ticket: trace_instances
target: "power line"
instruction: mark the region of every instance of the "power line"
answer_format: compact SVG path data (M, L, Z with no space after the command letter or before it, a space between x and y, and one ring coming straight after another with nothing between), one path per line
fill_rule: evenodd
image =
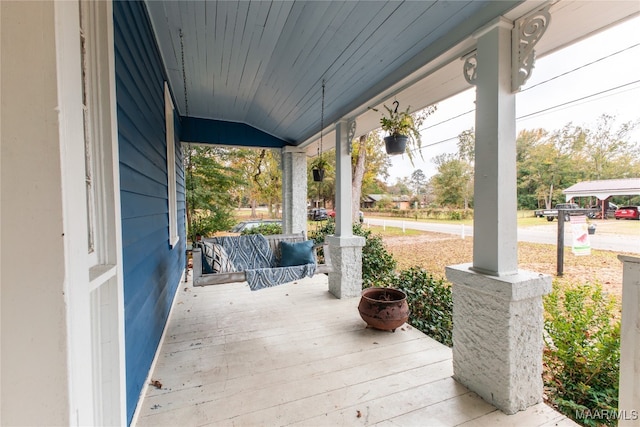
M521 90L520 93L524 92L544 84L582 69L595 64L604 60L638 47L640 43L636 43L627 47L611 53L595 60L577 67L538 83L527 88ZM557 108L595 96L627 86L637 83L639 81L636 81L604 91L571 101L553 106L527 115L516 118L519 119L528 117L547 111ZM475 108L462 113L421 129L419 131L427 130L456 119L463 116L471 113L475 111Z
M640 79L635 81L631 82L592 94L559 104L530 113L522 116L516 117L516 120L520 120L542 113L578 102L604 94L623 88L639 83L640 83ZM422 146L416 149L410 150L411 152L420 151L425 148L430 147L454 140L458 139L458 135L448 138ZM431 126L430 127L438 126L437 125L456 118L474 111L476 110L471 110L451 118Z
M563 103L540 110L516 118L516 120L519 120L551 110L571 104L594 97L635 84L640 82L640 79L635 81L631 82L612 88L589 95Z
M520 93L524 92L551 81L584 68L595 64L599 62L634 48L640 46L640 42L615 52L575 68L567 71L558 75L521 90Z

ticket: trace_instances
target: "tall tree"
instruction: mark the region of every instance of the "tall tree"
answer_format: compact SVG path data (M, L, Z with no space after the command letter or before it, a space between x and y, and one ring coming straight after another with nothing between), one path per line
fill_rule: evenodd
M463 160L461 160L457 154L446 153L435 157L433 160L437 167L437 174L431 178L431 183L435 196L436 203L442 206L446 206L458 208L463 208L468 199L468 193L471 171L468 164Z
M413 171L410 177L410 182L413 188L414 193L419 199L420 194L424 192L425 187L428 181L422 169L418 169Z
M251 217L257 217L256 208L258 204L265 203L268 207L269 216L273 217L277 216L277 212L272 211L274 206L278 206L281 202L281 171L278 154L274 150L262 149L233 149L234 155L228 165L241 173L245 182L244 193L252 210Z
M188 232L191 240L195 241L197 235L208 235L217 231L230 229L234 222L233 209L235 204L230 190L245 183L235 169L224 166L230 156L228 150L219 147L190 145L185 145L185 176Z
M614 129L615 119L612 115L604 114L599 117L595 129L588 129L582 130L584 137L584 155L588 163L590 163L589 178L595 180L604 179L619 178L622 171L619 166L619 162L625 163L629 161L629 156L636 159L640 159L640 150L637 143L631 142L628 138L631 131L638 125L638 121L634 122L626 122L616 129Z
M363 147L364 149L358 149L353 155L355 158L355 164L353 168L352 181L352 206L351 213L352 223L357 223L359 220L360 203L362 195L362 182L365 174L366 154L366 148L365 145L368 135L368 134L360 136L359 141L358 148Z
M449 206L467 209L469 206L473 195L473 191L475 148L475 134L473 129L469 129L464 131L458 135L458 152L454 154L443 154L431 160L436 164L438 172L431 180L430 183L437 203L443 206Z

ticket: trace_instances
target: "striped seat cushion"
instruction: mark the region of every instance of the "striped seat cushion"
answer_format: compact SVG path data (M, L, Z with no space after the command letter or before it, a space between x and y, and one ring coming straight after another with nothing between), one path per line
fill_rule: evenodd
M203 273L207 274L214 273L224 273L237 271L235 267L229 258L224 248L218 244L205 242L201 244L202 248Z

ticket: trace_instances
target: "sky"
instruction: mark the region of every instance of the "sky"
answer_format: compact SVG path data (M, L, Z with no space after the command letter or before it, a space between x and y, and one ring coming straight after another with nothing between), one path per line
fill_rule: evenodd
M531 77L516 96L516 131L541 128L551 131L563 128L567 123L593 129L598 118L605 113L616 117L616 127L625 122L640 119L640 34L637 30L640 25L639 16L556 52L536 60ZM431 159L440 154L457 152L457 137L463 130L474 128L475 114L475 89L472 88L438 104L438 111L426 119L422 133L423 159L415 155L413 167L405 155L391 157L392 166L389 170L390 176L387 182L392 185L398 178L407 177L416 169L421 169L428 178L436 174L436 168ZM640 127L631 135L631 139L640 143Z

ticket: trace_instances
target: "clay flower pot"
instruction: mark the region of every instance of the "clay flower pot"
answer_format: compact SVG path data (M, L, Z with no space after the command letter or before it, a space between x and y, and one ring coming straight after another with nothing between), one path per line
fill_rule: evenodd
M410 311L408 305L405 294L401 290L390 288L379 288L373 287L363 290L360 302L358 308L361 318L371 327L382 330L388 330L394 332L396 328L402 325L408 320Z

